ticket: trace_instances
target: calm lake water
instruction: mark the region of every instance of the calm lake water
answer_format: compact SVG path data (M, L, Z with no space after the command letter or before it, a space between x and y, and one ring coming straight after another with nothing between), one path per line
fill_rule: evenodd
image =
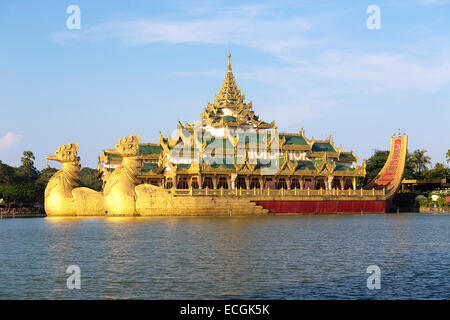
M118 298L157 299L217 299L221 298L282 299L450 299L450 215L398 214L392 215L237 217L76 218L8 219L0 220L0 299L114 299ZM381 270L381 290L368 290L366 267L377 264ZM65 272L69 265L78 265L81 270L81 290L69 290L65 283L70 275Z

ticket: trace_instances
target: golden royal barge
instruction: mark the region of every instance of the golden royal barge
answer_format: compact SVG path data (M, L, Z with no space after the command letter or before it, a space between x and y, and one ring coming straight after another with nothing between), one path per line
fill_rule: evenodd
M275 122L264 122L252 111L252 102L247 103L235 81L228 54L228 66L224 81L212 104L208 103L201 114L200 120L191 124L178 122L176 133L165 138L160 132L158 143L141 143L139 135L126 137L118 141L113 149L103 150L99 160L99 169L103 182L103 190L99 192L86 188L76 187L80 168L77 143L62 145L50 159L62 162L62 167L50 180L45 192L45 209L48 216L62 216L105 215L109 216L184 215L314 214L321 213L384 213L390 208L392 199L401 184L407 152L407 136L395 136L391 138L390 154L385 165L373 182L364 188L357 189L356 180L365 176L365 161L357 165L358 158L350 151L343 151L342 146L336 148L331 135L325 140L308 139L303 128L297 133L279 132Z

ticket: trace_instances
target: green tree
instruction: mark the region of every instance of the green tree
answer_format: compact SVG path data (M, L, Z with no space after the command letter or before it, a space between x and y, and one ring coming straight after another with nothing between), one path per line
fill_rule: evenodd
M432 169L425 171L424 176L425 174L425 178L436 178L443 179L449 176L449 169L442 164L440 163L436 163L433 169Z
M14 179L15 172L15 168L12 167L6 164L4 164L0 159L0 184L8 183L12 183Z
M36 184L46 187L47 184L50 179L58 170L54 168L48 167L50 168L45 168L40 172L39 177L36 181Z
M100 191L102 187L102 180L100 179L100 175L98 170L86 167L85 167L80 170L80 186L90 188L97 191Z
M34 163L35 157L32 151L25 151L23 152L23 156L21 159L22 166L26 168L34 168Z
M23 182L30 182L35 181L38 177L39 175L39 171L35 168L34 163L35 157L32 151L24 151L21 160L22 165L16 170L16 175L18 179L19 180Z
M450 149L449 149L446 154L446 159L447 163L450 163Z
M366 165L366 177L361 181L360 185L365 186L373 180L378 174L386 163L390 151L384 150L375 150L373 155L367 160ZM413 154L407 153L404 174L405 179L416 179L415 168L416 166L414 162L414 158Z
M363 187L364 186L371 182L378 174L380 172L384 165L387 160L389 153L389 151L379 150L375 150L373 155L366 161L366 175L362 182Z
M412 154L408 152L406 158L406 160L404 172L404 179L416 179L417 177L415 170L416 165L415 164L413 154Z
M425 170L427 169L427 166L431 164L431 158L425 154L428 152L424 149L419 150L419 149L413 152L412 156L412 160L415 165L416 171L419 175L420 174Z
M12 205L14 204L19 205L30 204L35 203L38 199L40 195L41 191L35 184L27 182L29 183L17 183L1 185L0 188L0 197L4 199L7 205L8 211L9 212Z

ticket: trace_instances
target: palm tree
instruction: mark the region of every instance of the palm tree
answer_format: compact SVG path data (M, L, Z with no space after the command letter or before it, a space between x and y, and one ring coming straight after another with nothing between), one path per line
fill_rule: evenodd
M415 165L418 172L419 173L423 172L427 167L427 166L431 164L431 159L429 156L425 155L427 152L427 150L423 149L421 150L415 150L413 153L413 162Z

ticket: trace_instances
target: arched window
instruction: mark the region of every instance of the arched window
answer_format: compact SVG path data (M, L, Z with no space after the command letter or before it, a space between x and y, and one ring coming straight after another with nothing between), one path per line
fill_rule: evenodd
M265 181L265 188L271 189L275 189L275 185L272 179L273 178L266 178Z
M199 187L198 181L197 177L193 177L192 180L191 185L193 189L198 189Z
M324 179L320 179L322 178L316 180L315 189L317 190L322 189L326 189L326 185L325 184Z
M294 188L300 189L300 185L299 180L298 178L294 178L291 180L291 184L290 188L292 189L296 189Z
M353 189L353 184L350 178L345 178L344 183L344 190Z
M287 185L286 180L285 178L279 178L276 186L278 190L279 189L287 189Z
M312 190L313 189L315 188L315 185L311 178L306 178L304 182L304 189L308 189L308 188Z
M227 189L228 189L228 185L227 178L225 177L219 177L217 188L220 189L220 188Z
M185 177L181 177L178 179L177 188L178 189L188 189L188 185L187 178Z
M203 182L202 188L205 189L207 188L212 189L214 188L212 178L210 177L204 177Z
M239 189L247 189L246 184L245 178L243 177L238 177L236 181L236 188Z
M334 178L332 182L332 189L340 190L341 188L341 184L339 179Z
M260 183L258 178L252 178L250 184L250 189L260 189Z

